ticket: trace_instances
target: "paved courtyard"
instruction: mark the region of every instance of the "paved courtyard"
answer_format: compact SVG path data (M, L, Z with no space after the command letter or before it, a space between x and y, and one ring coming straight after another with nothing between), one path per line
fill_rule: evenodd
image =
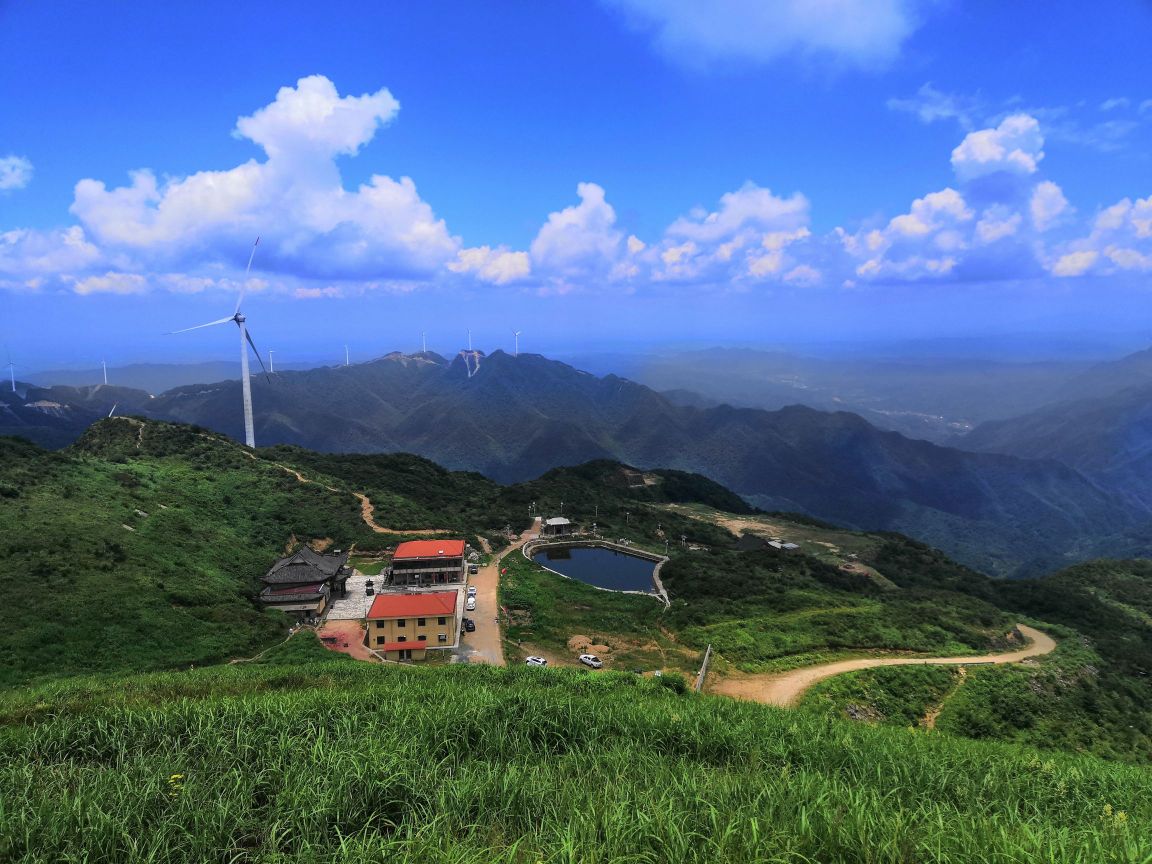
M332 620L362 619L366 616L374 598L365 595L366 582L372 580L377 587L383 585L385 576L365 576L356 571L347 579L347 596L342 598L338 597L332 600L326 618Z

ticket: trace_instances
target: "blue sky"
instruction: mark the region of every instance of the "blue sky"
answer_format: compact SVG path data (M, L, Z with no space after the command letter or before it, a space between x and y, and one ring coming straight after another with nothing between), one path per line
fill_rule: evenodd
M256 339L285 359L337 359L347 341L358 358L418 346L421 329L438 351L456 350L470 325L481 348L508 347L512 327L524 329L522 348L550 352L673 343L775 343L1028 333L1133 333L1147 317L1152 258L1152 5L1126 0L1100 7L1074 2L831 0L821 3L657 0L527 3L45 3L17 0L0 4L0 328L19 364L30 369L89 361L228 357L235 348L222 329L164 338L162 332L231 313L254 237L262 238L244 301ZM31 321L52 319L56 342L35 339Z

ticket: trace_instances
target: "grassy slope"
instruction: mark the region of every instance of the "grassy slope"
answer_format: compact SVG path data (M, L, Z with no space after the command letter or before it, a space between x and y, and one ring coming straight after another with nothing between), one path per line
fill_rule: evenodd
M956 667L900 666L875 669L841 675L816 684L803 698L802 708L832 717L848 716L893 726L914 727L921 725L927 713L948 697L960 681L961 670Z
M268 454L332 485L369 489L394 503L377 511L383 520L406 512L415 523L458 524L462 531L483 532L536 501L542 509L565 500L565 511L587 523L596 517L605 533L659 549L665 536L709 544L710 552L678 551L663 573L675 602L666 613L648 599L606 594L543 572L517 557L504 602L514 610L513 638L565 655L567 637L579 633L613 645L617 668L669 668L689 671L708 642L720 650L717 670L732 662L749 670L765 670L868 649L974 652L993 648L1011 622L1025 616L1074 628L1065 640L1089 639L1083 652L1064 651L1033 669L980 670L941 716L940 727L971 736L1013 738L1041 745L1085 749L1124 759L1152 760L1149 671L1152 667L1152 566L1107 562L1079 567L1044 582L997 583L949 561L936 551L897 536L848 532L766 515L788 539L801 541L805 555L726 549L732 537L721 527L667 511L668 504L698 496L702 505L730 506L729 493L704 480L671 472L649 472L655 484L629 489L618 466L602 462L551 472L539 481L500 488L474 475L444 472L424 460L404 456L340 457L279 450ZM0 444L0 517L21 529L0 540L0 585L22 605L0 637L0 686L46 676L178 667L255 653L283 633L284 622L254 606L256 579L292 535L380 545L389 539L366 531L353 497L302 484L270 463L252 460L235 444L190 428L150 422L142 439L132 420L99 422L72 452L50 454L9 439ZM844 573L832 565L850 550L892 582Z
M1138 862L1152 854L1146 826L1152 818L1152 776L1147 771L1086 758L881 728L857 727L812 716L705 697L679 696L634 676L563 670L375 667L340 661L304 662L309 649L292 647L293 666L232 667L127 679L111 690L101 682L78 681L0 698L0 859L28 863L78 859L125 862L282 861L574 862L578 861L773 862Z
M149 424L141 452L135 449L139 427L121 419L98 425L78 450L48 454L16 439L0 439L0 523L12 527L0 542L0 588L13 605L0 637L0 686L45 676L167 668L213 662L254 652L274 641L286 626L281 615L261 611L253 601L259 576L282 551L290 537L333 537L338 544L365 539L357 502L301 483L275 468L253 464L235 445L202 438L187 428ZM90 457L84 447L112 453L112 459ZM140 453L142 458L126 458L119 449Z

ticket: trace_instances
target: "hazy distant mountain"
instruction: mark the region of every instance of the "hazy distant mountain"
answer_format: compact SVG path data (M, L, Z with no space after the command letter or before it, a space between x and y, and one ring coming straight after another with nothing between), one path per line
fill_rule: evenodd
M1100 396L1057 403L1017 418L983 425L961 440L964 447L974 450L1031 456L1058 460L1089 477L1102 487L1132 496L1152 507L1152 387L1151 383Z
M696 351L645 355L608 355L595 368L610 369L655 389L675 393L678 404L692 404L685 393L696 393L700 400L773 410L797 404L830 411L845 410L857 413L875 425L942 444L985 421L1013 416L1059 398L1068 381L1089 368L1086 362L986 360L969 357L935 358L821 358L780 351L719 348Z
M1104 488L1133 497L1152 507L1152 350L1145 350L1111 362L1097 364L1066 383L1059 391L1060 400L1013 418L983 424L955 443L967 449L1057 460L1083 473Z
M1068 381L1055 393L1056 401L1098 398L1143 385L1152 383L1152 349L1146 349L1123 357L1117 360L1096 364Z
M212 361L208 362L181 364L133 364L108 368L109 385L140 389L152 394L157 394L176 387L195 383L239 378L239 362ZM82 370L51 370L26 376L31 383L45 387L56 385L83 387L99 385L103 383L103 368L97 368Z
M505 483L532 478L553 467L601 458L699 472L725 485L764 509L798 510L856 527L899 530L935 544L986 570L1007 573L1026 565L1063 563L1127 542L1111 538L1152 518L1144 506L1123 507L1075 471L1057 463L964 452L882 431L849 412L828 413L796 406L777 411L677 405L652 389L615 376L598 377L537 355L512 356L501 352L466 363L463 357L394 354L369 363L278 374L270 381L253 378L258 442L294 444L322 451L407 451L426 456L450 468L475 470ZM149 402L148 415L201 424L239 438L242 432L239 381L174 389Z
M17 391L13 393L7 385L0 387L0 435L13 435L27 438L45 447L60 448L72 443L96 420L107 416L114 407L121 414L145 412L151 399L148 394L140 390L100 385L88 387L38 387L17 381Z

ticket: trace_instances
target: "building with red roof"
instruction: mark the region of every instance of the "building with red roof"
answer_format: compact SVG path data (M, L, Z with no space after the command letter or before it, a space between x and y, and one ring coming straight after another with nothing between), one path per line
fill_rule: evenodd
M409 541L399 544L393 557L391 568L391 583L396 586L428 586L444 584L458 584L465 581L465 541L461 539Z
M385 593L376 596L366 618L366 644L390 660L423 660L429 647L447 648L455 644L459 626L457 611L460 592L453 590L422 593Z

